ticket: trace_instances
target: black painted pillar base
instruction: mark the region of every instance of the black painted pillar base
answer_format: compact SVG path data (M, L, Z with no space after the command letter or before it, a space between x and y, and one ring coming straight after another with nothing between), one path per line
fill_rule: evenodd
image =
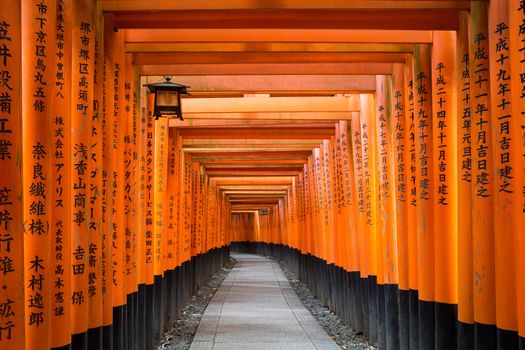
M124 331L125 325L126 327L125 320L125 306L119 306L113 308L113 349L118 350L124 349L125 344Z
M369 304L368 302L369 316L369 336L372 343L377 345L379 340L378 333L378 305L377 301L378 297L377 276L369 276L368 293L368 298Z
M476 350L483 350L496 349L497 347L496 327L493 325L487 325L478 323L474 323L474 346Z
M71 346L73 350L88 350L88 336L87 331L82 333L72 335L72 339Z
M399 290L397 284L384 284L385 310L386 339L386 341L388 350L396 350L400 349L400 337L399 314Z
M419 300L419 350L435 350L435 302Z
M419 349L419 295L417 290L409 289L409 307L410 339L409 343L410 345L410 349Z
M102 327L96 327L98 328L93 328L88 330L88 349L91 350L102 350L103 348L103 331Z
M400 350L410 350L410 320L409 297L409 291L400 289L399 292L399 346Z
M106 350L113 350L113 325L111 325L103 327L103 349Z
M435 338L436 349L456 349L458 345L457 338L457 320L458 318L457 305L445 303L435 302Z
M463 350L474 349L474 325L469 323L465 323L458 321L458 350Z

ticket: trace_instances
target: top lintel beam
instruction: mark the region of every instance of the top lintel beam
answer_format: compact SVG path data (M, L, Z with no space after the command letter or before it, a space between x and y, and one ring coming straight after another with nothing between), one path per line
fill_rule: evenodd
M238 10L152 10L144 11L130 10L113 12L113 29L242 29L377 29L400 30L457 30L459 26L459 19L458 10L445 8L433 9L418 9L413 7L400 10L384 9L337 9L263 10L244 9Z

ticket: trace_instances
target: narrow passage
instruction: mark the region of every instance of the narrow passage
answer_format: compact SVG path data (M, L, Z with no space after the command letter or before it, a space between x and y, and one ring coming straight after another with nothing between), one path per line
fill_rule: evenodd
M325 332L301 302L291 287L278 264L271 260L260 256L245 254L231 254L239 262L224 281L208 306L204 314L190 350L225 349L229 350L242 349L259 349L263 350L284 349L298 349L302 350L315 349L323 350L340 349L337 345Z

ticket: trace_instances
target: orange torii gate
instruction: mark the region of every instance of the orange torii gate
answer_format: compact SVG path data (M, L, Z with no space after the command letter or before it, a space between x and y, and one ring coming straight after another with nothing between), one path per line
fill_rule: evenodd
M383 349L521 349L525 344L525 203L523 58L525 6L521 0L482 1L356 2L293 0L273 3L194 1L21 0L4 3L0 15L0 349L151 349L191 296L227 260L230 245L248 242L256 251L285 257L327 306ZM142 83L155 81L163 74L172 74L195 87L194 95L183 100L185 121L154 117L152 95L147 96Z

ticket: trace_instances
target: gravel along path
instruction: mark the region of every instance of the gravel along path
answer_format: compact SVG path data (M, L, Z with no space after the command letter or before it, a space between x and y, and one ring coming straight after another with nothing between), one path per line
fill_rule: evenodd
M171 327L163 336L157 350L186 350L190 349L193 339L205 310L216 291L230 272L236 262L234 259L230 259L230 262L213 276L209 283L200 290L191 298L189 303L183 311L180 316Z
M164 334L160 344L156 350L189 350L198 327L205 310L213 296L223 281L236 263L232 258L227 266L214 275L210 282L193 296L179 318L172 326L170 330ZM368 350L372 350L377 349L363 336L358 334L338 317L325 307L322 306L320 302L311 292L304 283L300 282L295 275L287 269L285 265L279 262L284 274L301 301L313 316L325 330L332 339L343 349Z
M301 301L318 322L335 342L343 349L370 350L376 349L367 338L360 334L344 323L345 322L327 308L322 306L320 302L305 285L305 284L298 280L297 276L287 269L286 265L279 261L280 266L293 289Z

